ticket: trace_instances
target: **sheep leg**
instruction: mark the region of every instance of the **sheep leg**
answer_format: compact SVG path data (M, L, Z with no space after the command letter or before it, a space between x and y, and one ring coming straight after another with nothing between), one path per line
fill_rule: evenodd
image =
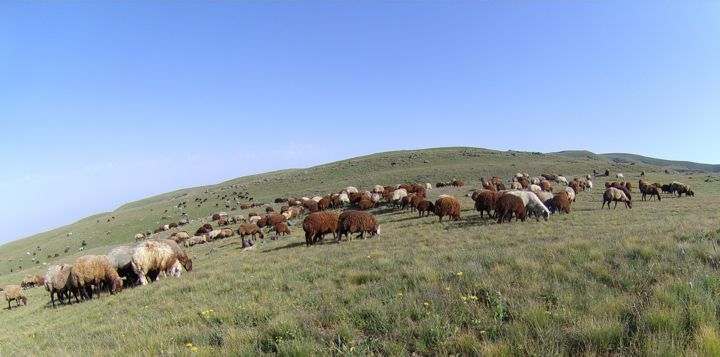
M11 304L9 299L8 302L8 310L11 310Z
M57 308L56 307L54 296L54 291L52 291L50 292L51 300L53 308ZM57 297L60 298L60 296Z

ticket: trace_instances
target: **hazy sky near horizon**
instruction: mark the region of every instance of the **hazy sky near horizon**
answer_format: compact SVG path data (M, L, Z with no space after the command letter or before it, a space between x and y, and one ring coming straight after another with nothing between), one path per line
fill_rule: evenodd
M381 1L316 2L290 1L9 1L0 2L0 180L0 243L48 230L147 196L276 169L308 166L381 151L447 146L467 146L547 152L583 148L596 152L627 152L662 158L720 164L720 44L720 1Z

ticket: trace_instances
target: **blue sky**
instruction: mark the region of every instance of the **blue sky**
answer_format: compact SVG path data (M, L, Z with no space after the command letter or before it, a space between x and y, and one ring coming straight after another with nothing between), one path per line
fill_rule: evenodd
M663 158L720 164L720 149L716 137L720 127L720 3L716 1L383 1L311 2L297 1L1 1L0 6L0 182L2 242L47 230L149 195L275 169L306 166L387 150L460 145L545 152L569 149L585 149L597 152L628 152Z

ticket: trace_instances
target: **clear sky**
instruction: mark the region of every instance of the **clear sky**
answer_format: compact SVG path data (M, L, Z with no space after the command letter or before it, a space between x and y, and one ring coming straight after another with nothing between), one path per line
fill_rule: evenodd
M292 167L303 167L379 151L446 146L467 146L548 152L569 149L585 149L597 152L627 152L662 158L720 164L720 1L351 1L4 1L0 2L0 224L0 243L63 225L94 213L112 210L123 203L180 188L213 183L248 174Z

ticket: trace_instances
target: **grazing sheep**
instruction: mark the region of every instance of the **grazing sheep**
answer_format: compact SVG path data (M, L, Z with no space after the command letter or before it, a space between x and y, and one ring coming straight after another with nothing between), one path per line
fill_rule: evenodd
M464 182L462 179L454 179L451 181L451 185L454 187L463 187L465 183Z
M552 186L548 180L544 180L546 181L541 181L539 186L540 186L543 191L552 192Z
M280 214L273 214L268 216L267 215L267 219L266 226L271 227L272 227L278 224L286 221L286 217Z
M631 199L626 192L620 189L614 187L610 187L605 190L603 197L603 202L602 209L605 205L607 203L609 209L610 202L615 202L615 209L618 201L625 203L626 208L632 208L632 204Z
M375 185L373 189L373 193L377 193L381 194L384 193L385 187L381 185Z
M563 192L565 192L570 203L571 202L575 202L576 198L576 191L570 186L569 186L565 188Z
M500 224L505 221L510 222L512 217L515 213L516 221L519 219L524 222L527 216L525 205L520 197L509 194L503 194L497 199L496 208L497 223Z
M92 299L92 288L95 287L98 293L98 298L104 285L109 286L110 293L113 294L120 292L123 286L123 282L107 256L101 255L86 255L76 259L71 269L71 281L73 289L78 292L85 299ZM143 245L151 242L147 241L140 244Z
M337 239L338 221L340 214L336 212L314 212L307 216L303 222L303 228L305 232L306 245L308 246L318 241L323 239L325 234L332 233L333 238Z
M427 191L432 189L432 184L430 183L425 183L425 190Z
M537 184L533 184L529 185L529 190L533 192L539 192L543 191L541 187Z
M65 296L69 305L71 302L70 294L72 291L72 283L70 277L72 265L61 264L59 265L52 265L48 267L48 270L45 275L45 288L50 294L52 305L54 309L56 306L55 297L56 295L60 302L64 304ZM77 295L75 295L76 299L77 299ZM77 301L79 304L79 300L75 300Z
M191 247L195 245L208 243L208 239L207 235L197 235L199 236L194 236L185 241L183 245L186 247Z
M357 211L344 211L338 218L339 233L337 238L339 242L344 234L351 242L353 238L351 234L358 233L360 234L355 238L365 238L363 234L368 233L372 236L380 234L380 225L373 215L367 212Z
M44 279L43 277L36 274L35 275L31 275L25 276L21 283L21 287L24 289L33 288L37 286L41 286L44 285Z
M186 240L190 238L190 237L189 233L185 231L181 231L170 238L176 242L176 243L181 244Z
M310 212L317 212L319 208L316 202L311 200L308 200L303 203L303 207L309 211Z
M331 202L330 198L326 197L322 197L318 202L318 210L322 211L326 210L331 207Z
M138 245L132 257L132 268L139 277L141 285L145 285L148 283L147 274L151 271L158 271L159 273L153 281L157 281L161 275L166 276L168 272L172 272L176 277L179 272L174 268L178 262L177 256L172 247L162 242L156 241L147 241Z
M351 203L350 202L349 197L347 193L341 193L339 196L339 200L341 204L342 205Z
M486 211L489 217L493 217L492 214L494 214L496 210L497 201L501 195L499 192L487 190L485 190L477 194L475 201L475 209L481 213L481 219Z
M553 198L547 201L547 206L551 213L555 213L557 211L563 213L570 214L570 201L569 196L567 191L563 191L554 195Z
M562 183L566 185L568 185L569 182L568 181L564 176L557 176L556 178L556 182L558 183Z
M10 301L16 301L16 306L20 306L20 302L21 300L26 307L27 303L27 299L22 290L20 286L16 285L8 285L3 290L5 298L8 303L8 311L11 307Z
M408 193L406 189L398 189L392 192L392 201L395 202L399 202L402 198L407 197Z
M430 212L434 212L434 205L431 201L425 200L421 200L417 205L417 209L419 213L419 217L428 216L429 216Z
M352 186L348 186L345 191L346 192L349 194L352 193L358 193L358 189L357 188Z
M274 226L275 233L275 237L277 238L282 235L287 235L291 234L289 227L284 223L279 223Z
M436 200L434 209L435 214L439 216L439 222L442 222L442 218L445 216L450 216L451 220L458 220L461 218L460 207L460 203L456 198L452 197L443 197Z
M537 191L539 192L534 192L539 199L543 202L546 202L554 197L554 194L550 192L542 191Z
M158 241L167 245L172 249L176 256L177 260L184 269L188 272L192 271L192 261L187 255L185 251L174 241L166 239L158 239ZM230 229L223 229L223 233L226 234L228 230L230 235L225 237L233 236L233 231ZM178 277L180 276L180 272L178 271L176 276Z
M592 190L593 186L593 185L592 181L588 179L586 182L587 191L588 190Z
M520 190L523 189L523 185L518 182L512 182L510 186L510 189Z
M653 200L656 196L659 202L660 200L661 202L661 198L659 190L656 184L651 184L653 185L648 185L642 193L642 200L644 201L646 197L646 195L650 195Z
M251 235L251 240L249 245L252 246L256 235L258 235L260 239L264 239L264 236L260 227L256 224L251 223L242 225L238 228L237 233L241 236L242 244L243 248L247 247L245 240L245 235Z
M146 238L145 234L139 233L138 233L134 235L135 242L136 241L141 241L145 239L147 239Z
M128 286L133 286L138 283L139 277L132 267L132 256L134 255L136 247L133 245L125 245L123 246L119 246L114 248L106 255L110 261L113 267L121 278L126 282Z
M539 198L535 193L528 191L508 191L504 194L509 194L517 196L521 198L526 207L526 213L534 215L539 222L539 216L542 216L546 222L549 218L550 213L548 209Z
M617 179L624 179L624 175L621 173L617 173L616 176Z

